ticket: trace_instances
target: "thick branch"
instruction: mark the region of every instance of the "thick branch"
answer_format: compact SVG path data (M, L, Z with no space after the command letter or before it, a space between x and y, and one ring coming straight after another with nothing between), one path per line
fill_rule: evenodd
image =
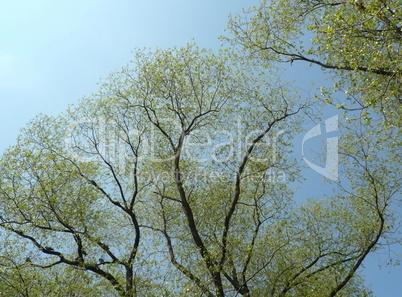
M327 69L343 70L352 71L357 71L355 70L366 72L387 76L398 76L402 75L401 71L394 71L390 69L384 68L372 68L360 66L354 67L356 68L346 66L336 65L327 64L321 61L306 57L300 53L294 54L296 53L290 53L282 52L272 47L260 47L261 50L269 50L274 52L279 55L289 57L291 62L296 61L303 61L315 64Z

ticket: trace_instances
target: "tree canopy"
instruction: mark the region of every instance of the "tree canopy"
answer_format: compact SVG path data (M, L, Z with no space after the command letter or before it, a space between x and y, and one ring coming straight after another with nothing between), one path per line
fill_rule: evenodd
M234 37L230 40L235 44L241 45L243 49L264 59L291 63L301 61L316 65L329 71L336 81L334 88L325 92L324 97L329 104L338 99L337 106L349 110L358 108L364 110L363 117L370 118L371 109L382 115L386 123L400 127L402 71L401 49L402 35L402 22L401 1L387 0L359 1L345 1L297 0L269 1L263 0L260 5L249 9L245 13L231 18L229 28ZM330 96L335 91L342 91L347 96Z
M0 225L3 231L2 238L0 296L218 296L373 296L358 273L367 255L394 240L399 221L394 211L400 194L400 97L401 93L400 10L396 1L350 2L337 3L314 1L262 1L261 5L231 19L229 26L233 34L229 39L236 51L228 49L217 52L199 48L194 44L179 48L136 51L131 62L104 81L97 93L58 116L39 115L23 129L16 145L8 149L0 159ZM318 104L332 105L354 116L355 120L341 122L342 136L339 142L339 179L330 183L335 191L323 197L297 201L299 194L293 183L302 180L302 166L292 152L292 139L310 119L320 120L312 107ZM304 98L293 85L275 78L275 68L282 62L300 61L316 64L330 70L336 82L333 90L325 89L314 98ZM337 104L339 89L347 93L347 103ZM312 43L307 47L304 35L313 35Z

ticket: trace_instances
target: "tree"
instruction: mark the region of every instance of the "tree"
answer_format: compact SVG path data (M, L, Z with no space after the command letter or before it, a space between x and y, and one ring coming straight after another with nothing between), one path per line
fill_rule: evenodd
M373 117L372 112L380 114L386 126L401 127L402 59L401 49L402 39L402 19L401 2L392 0L346 1L292 0L263 1L259 5L248 10L245 14L231 18L229 28L233 36L230 40L263 60L267 60L291 63L301 61L315 65L329 71L335 81L334 89L323 90L323 99L347 111L362 110L362 116L369 122ZM340 91L345 96L338 96Z
M340 145L340 163L343 167L336 189L340 197L348 197L354 206L351 216L367 218L361 224L368 226L371 231L360 229L361 234L373 233L370 238L361 241L367 243L359 258L345 275L352 276L367 254L378 248L379 244L386 242L387 233L392 233L392 225L396 229L400 222L391 212L400 207L398 197L401 185L396 172L400 171L401 165L398 151L402 142L400 137L401 117L402 73L401 48L402 34L400 1L345 1L275 0L273 1L261 1L259 5L246 10L243 15L238 15L231 18L229 24L231 36L224 38L241 51L269 66L273 64L282 66L287 63L306 62L321 69L324 77L330 78L335 82L333 88L321 88L321 93L314 95L322 101L343 111L342 135ZM346 277L340 286L345 285L350 277Z
M355 148L344 147L344 155L349 158L351 186L327 199L310 200L301 205L295 203L291 183L298 178L299 167L291 154L290 142L293 134L298 132L309 111L309 103L302 102L292 88L274 80L258 61L226 53L215 54L191 45L183 48L136 52L133 63L112 75L101 87L99 93L57 117L40 115L24 129L16 145L5 153L0 162L0 225L6 233L25 245L20 257L30 257L29 266L40 271L63 271L67 284L73 274L85 275L94 290L105 290L102 296L240 296L370 296L356 271L368 253L374 249L390 228L392 216L389 212L390 201L398 192L400 183L390 163L381 163L384 156L366 157L366 142ZM390 177L386 184L383 179L384 174Z
M95 296L111 296L110 291L101 286L97 287L94 283L99 282L89 275L79 270L74 270L68 267L60 267L48 269L45 271L32 263L33 254L25 247L21 241L12 236L5 238L3 233L0 263L1 270L0 285L0 295L5 297L12 296L26 297L33 296L58 296L62 297Z

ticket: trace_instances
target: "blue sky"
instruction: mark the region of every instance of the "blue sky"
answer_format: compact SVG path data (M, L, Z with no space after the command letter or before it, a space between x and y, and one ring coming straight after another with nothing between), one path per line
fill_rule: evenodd
M0 1L0 96L1 106L0 129L1 136L0 151L13 142L20 127L35 115L41 112L54 114L64 110L68 104L74 103L84 96L95 92L100 78L105 77L112 71L126 64L131 59L131 51L136 48L180 46L190 42L194 38L201 46L217 48L220 43L216 37L223 33L229 12L239 12L243 5L242 1L225 0L213 1L157 0L149 1L75 1L10 1Z
M201 47L218 48L221 42L217 39L226 26L228 13L241 12L242 7L258 3L258 1L224 0L169 0L136 0L96 1L92 0L80 1L76 0L64 1L0 0L0 140L0 154L8 146L14 144L20 128L38 113L56 114L65 110L68 105L76 103L84 96L89 96L97 90L97 82L115 69L125 65L131 59L131 51L136 48L182 46L194 39ZM388 268L378 269L378 264L383 264L387 257L374 255L367 262L365 272L368 282L373 284L373 289L378 297L396 297L402 290L402 268ZM313 175L312 183L321 182L319 175ZM295 67L295 71L302 71L307 67ZM319 80L313 75L309 80Z

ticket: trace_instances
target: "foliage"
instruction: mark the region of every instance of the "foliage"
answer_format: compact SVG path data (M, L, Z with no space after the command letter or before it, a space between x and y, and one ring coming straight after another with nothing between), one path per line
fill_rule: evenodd
M69 287L72 295L131 296L372 296L357 273L366 256L391 234L394 221L391 206L401 187L396 171L397 165L389 161L397 156L394 144L396 131L387 127L384 134L375 129L371 134L350 125L339 153L347 172L339 181L339 190L332 196L295 203L298 194L293 192L292 182L299 178L299 166L292 156L290 141L310 115L310 102L303 102L293 88L274 79L274 70L266 67L261 58L240 56L227 52L214 53L191 44L183 48L136 52L132 63L107 78L97 94L57 117L39 115L22 131L17 144L6 152L0 161L0 224L6 235L23 247L18 253L12 252L5 261L10 280L0 284L16 296L28 288L43 288L38 285L13 285L20 275L31 282L43 282L56 297L61 283ZM301 31L293 21L277 19L273 24L284 33L276 42L276 50L261 47L264 25L243 32L247 38L256 36L265 59L271 55L288 56L289 41L295 41ZM367 75L385 75L353 66L350 73L363 72ZM365 141L356 142L355 131L363 132ZM282 7L280 12L290 11L290 6L273 5L271 9ZM238 38L245 45L244 36L239 33ZM399 79L399 73L388 79ZM55 276L60 277L60 282L53 281ZM266 11L261 8L256 17Z
M346 200L347 209L341 212L356 219L360 222L353 225L344 224L345 234L351 235L359 229L355 236L372 234L366 239L360 238L361 242L366 242L366 252L378 249L379 243L388 242L386 238L398 228L399 223L393 211L399 207L398 193L401 186L398 176L401 167L400 158L401 97L402 67L401 53L402 27L401 2L392 0L346 1L274 0L272 1L261 1L260 5L245 10L243 15L232 16L229 23L229 30L232 35L224 38L241 51L267 65L289 63L306 62L322 69L324 77L330 77L334 82L333 88L322 87L320 94L314 95L324 102L343 111L342 135L339 149L341 170L336 190L337 201L336 207L343 206ZM349 276L354 272L365 258L364 251L354 267L349 272ZM347 226L354 226L350 230Z
M362 1L358 0L336 1L308 0L277 0L269 1L263 0L259 6L249 9L244 15L233 17L228 25L233 36L230 40L259 58L284 62L304 61L330 71L335 80L335 88L324 90L323 96L326 101L346 110L361 109L366 120L372 118L371 111L381 114L386 125L401 127L402 59L401 49L402 33L402 19L401 0L376 0ZM333 95L340 90L345 96Z

